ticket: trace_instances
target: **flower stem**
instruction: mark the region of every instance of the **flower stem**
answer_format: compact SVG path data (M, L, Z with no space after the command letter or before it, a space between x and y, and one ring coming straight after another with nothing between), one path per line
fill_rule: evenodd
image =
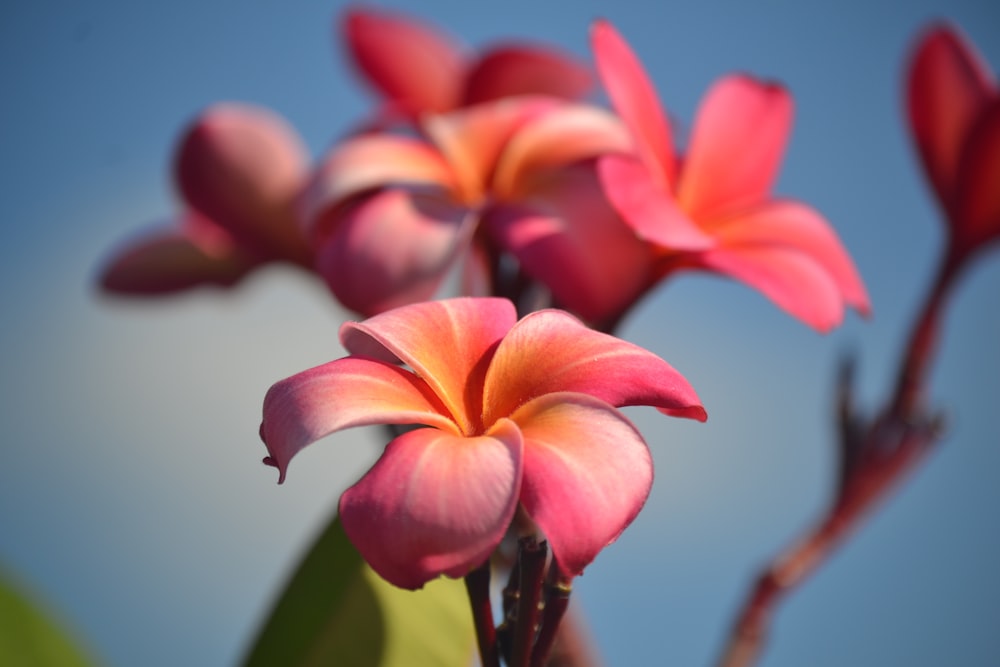
M539 615L539 607L542 600L542 584L544 579L547 548L545 541L540 543L532 536L520 538L518 545L518 593L516 611L516 621L509 663L511 667L529 667L532 649L534 645Z
M541 627L535 645L530 664L531 667L544 667L555 642L560 623L568 607L572 586L571 580L559 577L557 563L553 560L545 590L544 612L541 621Z
M736 620L727 646L718 667L745 667L755 664L765 642L773 612L781 598L802 581L821 564L852 525L847 516L834 513L815 528L806 538L795 544L759 575Z
M719 667L747 667L756 663L764 644L774 610L781 599L821 565L878 501L887 495L939 440L942 431L940 418L928 413L924 400L925 387L936 349L940 323L949 295L963 264L950 250L945 255L912 329L908 344L902 357L895 387L885 409L873 420L860 420L852 405L850 387L850 364L846 365L839 396L840 476L836 497L825 515L807 534L778 557L759 576L740 610L723 654L718 663Z
M509 665L512 648L512 637L516 628L517 604L520 596L519 587L520 578L519 559L519 554L515 554L509 574L507 583L502 592L502 621L497 630L497 638L501 657Z
M904 418L910 418L920 410L928 373L937 348L940 327L948 297L965 264L951 252L946 253L918 318L912 329L908 345L901 361L891 408L892 413Z
M870 442L864 446L866 454L874 453L883 455L877 458L869 456L848 479L842 488L837 502L824 518L800 541L794 544L759 575L734 624L725 652L718 663L719 667L746 667L755 664L762 650L774 610L784 596L799 585L827 559L834 550L860 523L876 502L888 495L888 491L902 480L907 472L913 469L938 439L940 429L935 421L918 427L889 429L875 425L869 435Z
M490 564L488 559L483 565L471 571L465 578L466 587L468 592L472 609L474 625L477 637L482 667L500 667L499 654L497 648L496 630L494 625L491 606L489 585L490 579Z

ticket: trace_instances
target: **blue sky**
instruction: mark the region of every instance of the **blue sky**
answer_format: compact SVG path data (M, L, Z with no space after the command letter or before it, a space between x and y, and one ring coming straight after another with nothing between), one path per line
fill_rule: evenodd
M5 238L0 265L0 419L5 435L0 473L0 566L41 596L110 665L218 665L236 662L290 565L333 508L340 491L366 469L378 449L378 433L364 431L331 439L301 455L282 488L260 461L263 451L256 434L262 397L271 382L340 355L335 329L346 316L319 286L281 268L260 273L233 293L206 291L160 302L126 302L101 297L93 287L99 263L124 239L176 211L168 170L176 135L187 121L213 101L240 100L269 106L292 121L316 157L371 106L332 39L338 2L97 2L45 0L0 8L1 217ZM619 333L665 357L694 383L711 415L707 425L682 423L640 410L631 412L654 452L658 477L647 507L618 543L603 552L575 587L578 601L607 665L710 665L752 573L817 517L830 493L834 463L830 409L836 359L848 350L860 355L859 395L870 404L888 391L903 338L931 273L942 231L918 166L900 113L903 64L915 34L932 18L947 17L963 27L995 70L1000 64L1000 9L988 1L809 2L509 2L488 4L435 0L408 9L476 46L510 37L549 41L586 58L589 21L608 17L633 44L681 127L689 124L700 96L719 75L742 70L784 82L796 97L796 125L776 191L813 204L833 222L867 282L876 312L869 322L850 314L841 330L818 336L745 287L708 277L684 277L654 293ZM989 664L1000 651L1000 529L1000 427L993 419L1000 387L1000 253L970 271L950 311L931 393L949 417L950 433L940 448L833 559L780 609L764 666Z

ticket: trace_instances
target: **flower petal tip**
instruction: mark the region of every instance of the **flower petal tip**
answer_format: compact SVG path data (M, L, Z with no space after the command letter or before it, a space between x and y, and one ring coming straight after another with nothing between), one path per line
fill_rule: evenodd
M270 456L267 456L262 459L262 463L270 467L278 469L279 473L278 483L279 485L284 483L286 474L286 470L277 462L277 460Z
M704 407L699 405L700 406L693 406L684 411L680 416L698 421L702 423L707 422L708 418L708 414Z
M663 414L673 417L689 419L703 423L708 420L708 414L704 407L700 405L692 405L687 407L677 408L668 408L662 407L656 409Z

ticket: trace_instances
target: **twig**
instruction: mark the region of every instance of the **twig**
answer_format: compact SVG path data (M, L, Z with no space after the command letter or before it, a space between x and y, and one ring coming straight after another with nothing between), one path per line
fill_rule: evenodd
M858 416L852 404L851 380L853 365L849 363L842 367L838 405L841 464L837 494L827 513L806 535L777 558L759 576L740 610L719 663L719 667L747 667L756 663L762 650L774 611L779 601L821 565L878 501L886 496L940 439L943 430L941 418L928 412L924 402L925 385L937 346L938 332L948 296L961 270L952 253L948 251L926 297L901 361L893 394L881 416L867 422Z
M489 583L490 579L490 564L488 559L483 565L473 570L465 577L465 581L471 604L475 629L477 637L482 667L500 667L497 645L496 631L493 620L490 599Z
M572 587L571 580L561 578L558 574L557 562L553 559L550 568L548 580L546 584L544 610L541 621L541 627L535 645L530 665L534 667L544 667L555 642L560 624L568 606Z
M516 623L513 635L513 642L509 663L511 667L529 667L538 625L540 603L542 602L542 585L545 573L547 551L546 542L538 543L534 537L525 537L518 541L518 562L519 578Z

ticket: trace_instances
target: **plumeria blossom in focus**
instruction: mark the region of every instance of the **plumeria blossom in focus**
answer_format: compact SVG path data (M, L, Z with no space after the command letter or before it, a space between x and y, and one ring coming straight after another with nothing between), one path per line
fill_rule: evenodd
M622 152L631 144L628 133L616 117L602 109L549 97L528 96L483 103L440 115L425 115L420 125L422 137L380 132L355 136L336 146L322 162L304 198L306 219L317 254L317 268L342 304L366 316L433 297L452 266L462 259L464 267L463 294L508 296L516 300L519 296L496 282L497 268L504 251L515 257L524 273L546 285L559 304L591 321L623 309L646 282L652 266L650 249L624 224L602 194L592 160L610 151Z
M608 22L598 21L591 32L598 72L613 105L631 131L635 143L632 155L611 155L600 160L599 173L606 195L638 235L658 250L661 275L689 268L721 273L757 289L787 312L820 331L827 331L841 322L846 304L867 315L870 308L866 291L852 262L830 225L815 210L797 201L771 198L770 192L792 123L792 98L782 87L742 75L729 76L716 83L701 104L684 159L676 154L670 124L649 79L630 47Z
M211 106L194 121L181 140L174 162L175 181L185 208L170 226L152 232L118 252L102 271L101 286L109 292L134 295L152 295L176 292L204 284L231 286L261 264L280 261L311 269L312 259L295 212L296 200L308 177L308 163L305 150L294 130L281 118L269 110L249 105L228 103Z
M690 384L666 362L639 347L591 329L561 310L539 310L518 321L513 303L501 298L459 298L408 305L341 328L340 339L350 355L275 383L265 397L261 433L270 456L264 461L277 467L283 482L292 456L309 444L340 429L371 424L422 425L392 440L374 466L340 498L340 515L347 535L373 569L393 585L414 589L441 575L459 578L486 561L504 536L520 506L548 541L563 577L574 577L626 528L643 506L653 479L649 449L636 429L616 408L631 405L650 405L669 415L705 420L706 414Z
M958 29L946 24L935 24L919 40L910 67L907 88L907 109L911 129L928 178L949 221L951 261L959 263L974 251L1000 238L1000 95L995 78L975 50Z
M373 89L385 99L385 107L378 116L383 121L417 118L424 113L440 113L467 106L511 96L541 94L573 100L582 98L593 88L593 75L586 65L557 50L539 45L516 43L496 46L473 58L450 38L428 25L395 13L357 7L343 13L341 29L348 56Z

